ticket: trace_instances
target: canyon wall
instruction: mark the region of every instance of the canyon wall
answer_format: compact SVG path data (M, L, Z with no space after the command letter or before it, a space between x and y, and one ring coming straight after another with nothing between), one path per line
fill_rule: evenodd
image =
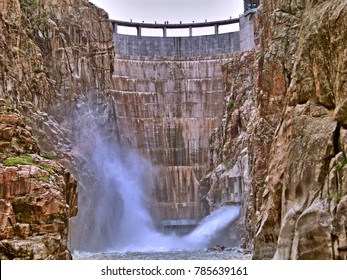
M248 229L245 228L246 225L252 225L253 221L248 219L245 214L252 210L248 203L250 195L250 186L252 182L251 166L253 151L252 142L253 135L258 125L257 118L257 97L254 85L258 66L256 62L256 55L254 50L234 55L222 68L226 94L223 119L221 125L210 135L209 152L208 173L204 175L200 183L202 206L205 215L211 211L217 209L223 205L236 202L241 204L241 218L231 229L231 234L232 239L236 239L237 243L245 247L252 242L252 238L248 234Z
M345 34L347 5L345 1L299 1L292 3L282 1L274 6L268 2L264 2L259 12L260 38L260 51L264 51L264 62L259 80L262 93L275 100L277 96L282 98L282 104L278 103L278 113L269 110L276 119L269 118L273 128L273 139L268 151L270 156L266 164L267 171L263 186L258 186L261 191L261 207L258 208L257 227L255 238L255 251L254 258L307 259L346 259L346 205L345 158L346 153L344 135L345 117L343 113L344 104L347 94L345 86L346 58L346 38ZM264 36L269 36L273 40L266 41Z
M263 88L263 92L271 94L276 99L276 93L283 96L283 103L273 135L263 192L255 239L255 258L273 257L283 259L346 259L346 201L347 197L345 175L345 125L346 117L344 110L347 94L345 83L346 77L346 22L347 5L346 1L299 1L292 3L283 0L274 7L265 1L260 11L259 20L263 25L263 31L272 25L274 28L270 45L264 41L264 33L260 33L262 49L266 50L261 81L265 85L276 78L278 90ZM272 69L272 78L265 72ZM288 34L284 38L280 34Z
M3 107L0 116L1 152L0 177L0 259L72 259L68 248L69 218L77 214L77 196L76 191L77 183L73 176L57 162L41 155L37 142L31 134L31 128L25 125L18 112Z
M1 135L1 179L1 202L3 211L1 211L1 258L20 259L67 259L71 257L68 247L69 218L77 214L77 200L76 181L64 168L55 162L59 161L73 173L78 176L78 169L85 160L72 150L79 135L74 123L74 112L78 111L77 99L91 97L94 103L112 84L111 78L114 54L112 35L113 30L106 13L85 0L69 1L59 0L35 1L1 0L0 5L0 57ZM85 188L79 183L80 196L79 201L85 201Z
M346 198L346 158L345 131L346 121L345 106L347 94L346 87L346 21L347 5L344 1L264 1L258 8L256 19L256 37L258 46L254 55L250 52L242 54L224 67L226 87L233 102L225 112L224 122L212 138L211 153L215 161L211 166L213 172L205 176L204 182L209 182L205 191L207 201L210 207L217 207L222 201L220 192L228 188L223 177L233 176L235 170L241 173L245 189L249 191L243 208L246 234L245 244L251 244L254 250L254 259L346 259ZM235 72L235 65L242 70Z
M85 0L56 0L36 1L0 0L0 151L0 227L0 257L10 259L71 259L68 244L69 218L77 214L76 180L70 173L76 174L79 184L79 205L84 210L72 222L72 246L77 249L96 250L105 249L95 243L95 230L108 218L94 215L102 184L88 166L88 152L94 148L92 144L78 150L75 145L81 143L78 127L87 107L99 117L98 122L84 118L90 131L102 126L109 140L135 149L153 162L157 169L157 180L151 194L153 201L151 212L157 220L187 218L197 219L223 204L240 203L243 216L236 226L239 239L254 250L253 259L347 259L346 227L347 223L346 147L347 127L346 52L347 2L338 0L324 1L262 1L256 15L256 49L236 54L196 57L147 57L140 54L115 54L113 44L113 30L106 13ZM112 236L104 236L104 247L112 240Z

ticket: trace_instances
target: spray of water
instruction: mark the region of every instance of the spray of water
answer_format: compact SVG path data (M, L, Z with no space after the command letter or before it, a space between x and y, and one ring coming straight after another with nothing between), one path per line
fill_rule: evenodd
M152 168L150 163L132 151L121 149L112 141L108 141L101 137L102 133L95 128L91 132L90 128L87 133L81 132L81 144L80 152L88 163L88 168L92 173L98 183L92 186L97 189L84 196L89 199L89 203L83 202L79 210L82 218L80 223L84 228L80 233L82 239L87 224L92 221L91 225L88 229L88 236L85 241L89 245L78 250L100 252L129 251L157 251L186 250L206 248L217 234L237 218L239 214L239 207L224 207L214 212L203 220L193 232L185 236L168 235L158 232L155 228L147 207L146 194L152 178L151 172ZM97 122L93 119L87 121L88 124Z

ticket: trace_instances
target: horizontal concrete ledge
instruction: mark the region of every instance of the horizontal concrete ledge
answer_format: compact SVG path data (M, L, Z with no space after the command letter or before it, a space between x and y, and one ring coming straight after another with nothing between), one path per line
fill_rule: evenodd
M207 27L225 25L237 23L239 23L240 19L238 18L232 18L234 19L230 19L218 21L205 22L195 23L184 23L174 24L166 23L168 24L152 23L147 23L131 22L115 20L111 20L114 26L115 25L130 27L154 28L159 28L163 29L164 28L171 29L190 28Z
M116 51L116 55L115 56L116 60L123 61L127 61L131 60L135 62L140 62L146 61L147 63L154 62L152 63L156 63L159 61L171 62L172 61L177 62L181 61L182 63L193 62L204 62L208 63L212 60L218 60L222 62L224 60L229 62L230 58L234 57L235 53L226 53L210 55L200 56L172 56L174 57L161 56L155 55L157 56L143 56L133 55L121 54L117 53L117 49ZM123 35L126 36L130 36L132 35ZM206 36L212 36L210 35L203 35Z

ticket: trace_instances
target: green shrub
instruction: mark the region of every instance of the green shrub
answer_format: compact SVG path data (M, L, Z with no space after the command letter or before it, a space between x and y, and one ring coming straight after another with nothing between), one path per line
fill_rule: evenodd
M45 163L38 163L34 162L33 158L29 155L22 155L18 157L12 157L8 158L3 161L3 164L7 166L24 165L34 165L45 170L46 171L50 174L52 175L56 173L55 172L54 169L47 164Z
M228 106L227 107L227 111L229 111L233 108L235 104L234 100L230 100Z
M52 175L56 173L55 172L51 167L46 164L42 164L38 166L42 168L45 170L50 174Z
M43 157L46 159L53 160L57 159L57 156L54 154L49 153L46 153L42 154L42 158Z
M329 195L328 200L329 201L335 200L338 204L339 203L342 197L341 193L337 191L338 192L334 192Z
M339 171L343 169L343 168L347 163L347 159L345 158L344 158L339 162L337 164L335 168L337 172L338 171Z
M11 157L4 160L3 164L8 166L23 165L30 165L34 164L33 159L28 155L22 155L18 157Z
M39 175L38 180L45 183L49 183L49 178L46 176L40 176Z

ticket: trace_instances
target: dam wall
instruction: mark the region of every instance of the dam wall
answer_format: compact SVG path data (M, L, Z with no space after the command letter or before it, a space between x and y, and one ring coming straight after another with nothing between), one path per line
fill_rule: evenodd
M215 29L217 34L201 36L177 37L165 37L165 29L163 37L152 37L142 36L138 26L138 36L118 34L116 27L114 35L115 47L115 58L113 78L114 88L111 93L111 97L116 117L117 129L121 145L129 146L151 161L156 170L154 174L154 186L150 189L151 202L148 207L157 225L163 220L200 220L202 216L201 206L200 181L207 171L209 159L209 137L221 123L226 103L225 99L226 95L223 80L222 65L228 62L235 53L240 51L240 32L218 34L218 25Z
M153 201L151 205L151 211L156 221L171 219L200 219L199 190L199 182L207 167L209 144L209 136L221 121L224 104L224 87L222 81L221 65L228 60L231 54L190 59L186 58L177 59L168 57L164 59L149 57L128 56L117 54L113 79L115 87L112 93L117 115L117 123L121 144L129 145L151 161L159 169L154 189L152 193Z

